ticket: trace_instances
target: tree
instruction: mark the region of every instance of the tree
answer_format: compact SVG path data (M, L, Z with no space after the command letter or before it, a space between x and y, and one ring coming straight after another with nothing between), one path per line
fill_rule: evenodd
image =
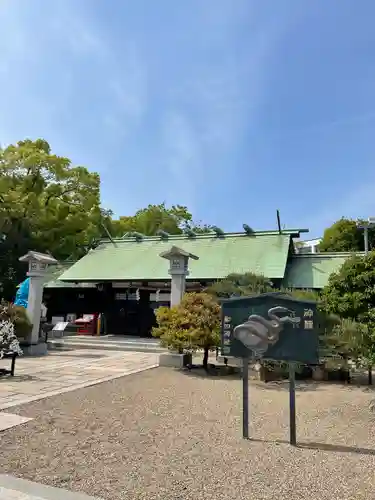
M100 179L98 174L89 172L85 167L73 167L69 159L52 154L49 144L42 139L34 141L26 140L10 146L0 152L0 190L1 196L0 219L3 233L8 236L14 226L18 229L26 228L36 245L49 249L58 258L68 257L76 247L88 243L92 234L98 235L97 226L101 216L100 207Z
M368 342L370 338L367 329L367 325L350 319L345 319L337 318L337 321L333 325L329 332L325 336L325 345L328 355L339 355L345 358L349 358L355 360L360 360L365 353L366 360L372 357L371 348Z
M99 175L79 166L73 167L69 159L52 154L49 144L42 139L21 141L0 151L0 232L3 236L0 245L0 273L3 291L3 295L9 298L14 294L14 286L24 277L24 268L17 260L22 254L31 249L49 252L58 260L82 256L94 238L100 236L100 223L102 215L100 208L100 182Z
M320 302L320 296L318 292L314 290L294 289L284 289L280 291L282 291L286 294L291 296L296 299L305 300L310 300L314 301L318 303L319 306Z
M162 345L180 352L187 351L194 352L201 349L204 351L203 366L207 371L209 351L217 347L220 343L220 307L212 296L203 292L198 293L186 293L179 305L170 308L166 307L162 307L157 310L156 314L158 326L153 329L152 336L160 338Z
M274 288L271 280L262 275L258 275L251 272L241 274L239 273L233 273L207 287L205 291L217 298L221 299L239 296L250 296L265 293L270 293L281 292L298 299L303 299L319 301L319 295L316 291L293 289L280 289Z
M111 232L114 237L121 237L127 233L138 232L150 236L156 235L159 229L173 235L180 234L189 229L199 233L210 231L210 226L196 223L194 223L192 215L185 206L175 205L168 209L165 203L156 205L148 205L148 207L138 210L134 216L122 216L117 220L112 220L111 225Z
M320 251L325 252L349 252L364 251L364 242L363 229L358 228L356 221L346 218L342 218L324 231L323 239L319 246ZM375 243L375 229L369 229L369 239L370 249Z
M225 278L216 282L207 288L206 292L218 298L228 298L236 296L243 296L275 291L272 287L272 282L267 278L262 275L259 275L249 272L244 274L234 273L230 274Z
M357 328L356 333L358 339L350 340L356 344L357 356L370 367L375 363L375 265L375 252L373 251L367 256L354 256L346 261L342 266L338 272L332 274L329 278L328 283L322 294L322 307L327 313L336 314L342 318L358 322L361 326ZM369 368L369 382L371 379L371 372Z
M363 256L354 256L346 260L337 272L330 275L328 282L322 293L322 298L324 310L331 313L337 314L341 317L356 320L365 320L369 318L369 309L375 307L375 253L373 250L367 257Z

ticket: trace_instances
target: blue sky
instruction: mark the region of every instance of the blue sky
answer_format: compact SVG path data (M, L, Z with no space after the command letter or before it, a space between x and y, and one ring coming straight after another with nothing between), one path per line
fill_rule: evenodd
M309 227L313 236L318 236L325 227L341 216L364 217L375 214L375 32L374 28L375 4L373 0L160 0L64 0L0 0L0 143L4 145L26 137L47 139L55 152L100 173L102 181L102 203L119 215L128 215L150 203L187 204L196 219L233 231L241 228L244 221L256 229L274 228L276 224L275 209L280 208L282 221L287 227Z

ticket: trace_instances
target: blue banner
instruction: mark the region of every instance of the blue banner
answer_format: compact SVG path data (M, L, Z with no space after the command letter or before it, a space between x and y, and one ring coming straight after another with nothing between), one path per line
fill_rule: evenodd
M26 308L27 308L28 304L29 286L30 278L28 278L22 282L19 286L17 291L16 296L14 303L14 305L19 306Z

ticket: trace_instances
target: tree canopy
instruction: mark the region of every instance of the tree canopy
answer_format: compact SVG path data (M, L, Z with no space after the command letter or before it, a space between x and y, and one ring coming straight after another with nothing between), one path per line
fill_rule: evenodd
M225 278L214 283L207 288L206 292L219 298L228 298L236 296L246 296L273 291L272 283L267 277L249 272L241 274L234 273L230 274Z
M43 140L32 141L27 139L0 151L0 187L1 199L0 212L1 230L7 237L18 236L19 230L25 230L32 239L35 246L48 249L57 258L65 258L72 254L78 245L88 243L91 235L97 235L97 225L100 215L100 179L98 173L91 173L84 167L73 167L69 159L52 154L49 144Z
M344 318L348 318L356 320L366 320L369 316L369 310L375 307L375 252L371 251L367 257L363 256L354 256L344 262L339 271L330 275L327 286L323 289L322 298L325 310L331 313L337 314Z
M138 232L150 236L154 235L161 230L173 235L180 234L189 229L199 233L210 231L210 226L194 222L193 217L186 206L174 205L168 209L165 203L155 205L150 204L145 208L139 210L132 216L120 216L118 220L112 220L110 223L110 232L115 237L121 237L127 233Z
M359 228L355 220L345 218L341 218L324 231L323 238L319 246L320 251L325 252L347 252L364 251L364 242L363 229ZM375 242L375 229L369 229L369 244L370 248L374 246Z
M342 319L356 322L351 326L343 321L336 326L336 338L340 337L342 342L349 343L349 350L352 354L365 359L368 364L373 364L375 360L375 257L375 251L371 251L368 256L354 256L346 261L338 272L332 274L322 294L322 306L326 312L337 315Z
M91 242L93 238L99 236L100 204L100 179L98 173L90 173L86 168L72 165L70 159L52 154L50 146L46 141L40 139L35 141L29 140L21 141L0 151L0 231L2 235L0 269L3 289L13 288L24 272L23 266L19 264L18 259L21 255L31 249L42 251L48 251L58 259L74 258L82 255L83 247Z

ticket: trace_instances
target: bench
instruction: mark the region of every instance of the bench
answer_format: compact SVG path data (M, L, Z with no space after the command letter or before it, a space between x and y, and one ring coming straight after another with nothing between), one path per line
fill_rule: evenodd
M13 377L14 375L16 358L18 354L17 353L12 351L7 351L9 352L5 352L2 359L11 359L11 365L10 369L0 368L0 376L3 375L9 375Z

